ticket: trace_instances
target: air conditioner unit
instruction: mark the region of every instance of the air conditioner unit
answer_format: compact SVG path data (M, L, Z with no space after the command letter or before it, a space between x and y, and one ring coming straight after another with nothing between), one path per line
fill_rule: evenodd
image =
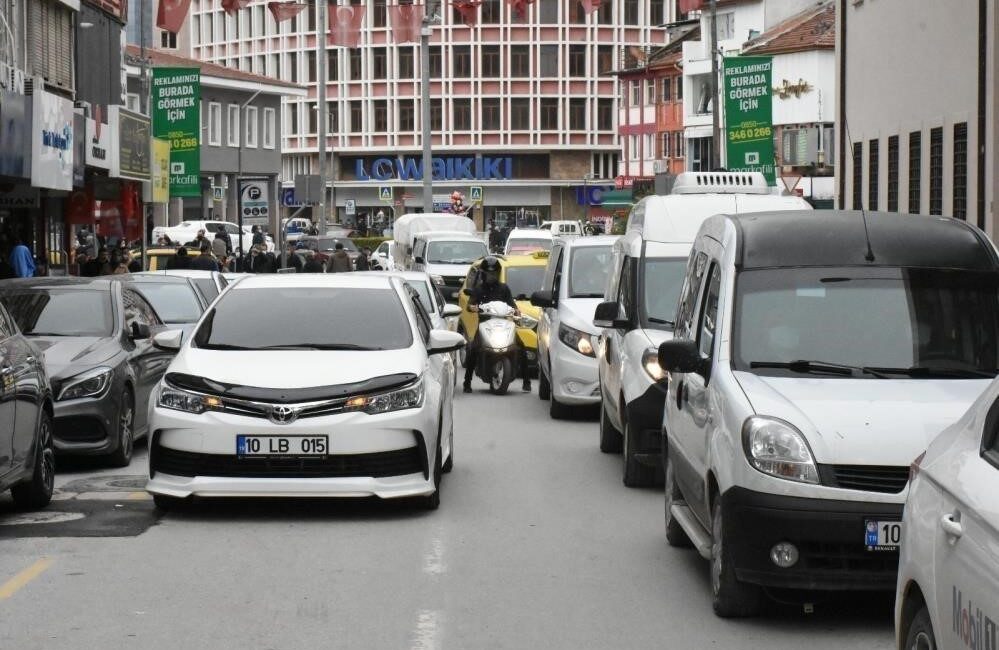
M759 172L685 172L678 175L672 190L672 194L733 194L737 193L746 194L769 194L770 190L763 174Z

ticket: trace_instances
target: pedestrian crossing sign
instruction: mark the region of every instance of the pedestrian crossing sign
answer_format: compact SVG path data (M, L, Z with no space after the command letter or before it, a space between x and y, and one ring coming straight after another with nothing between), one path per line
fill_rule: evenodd
M379 199L382 201L391 202L393 199L392 188L388 186L381 186L379 189Z
M481 203L483 199L483 192L481 186L471 186L470 189L470 198L469 200L473 203Z

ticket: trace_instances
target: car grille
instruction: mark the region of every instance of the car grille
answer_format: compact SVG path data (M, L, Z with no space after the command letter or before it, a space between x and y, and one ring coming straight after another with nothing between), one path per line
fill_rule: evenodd
M819 467L823 484L838 488L883 493L898 493L904 490L908 480L909 468L904 466L833 465L824 465Z
M872 574L897 572L899 557L898 551L867 551L858 542L857 544L805 543L799 546L802 569L817 571L834 571L867 572Z
M104 440L107 436L107 432L101 420L93 417L79 416L55 418L53 435L57 440L69 442L98 442Z
M235 478L303 478L384 477L423 473L425 462L421 457L421 450L417 446L400 450L362 454L338 455L309 458L240 458L235 455L205 454L175 450L157 445L152 454L152 471L178 476L230 477Z

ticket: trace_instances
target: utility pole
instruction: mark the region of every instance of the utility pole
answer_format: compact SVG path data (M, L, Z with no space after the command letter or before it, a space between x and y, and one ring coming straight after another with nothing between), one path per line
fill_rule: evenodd
M430 96L430 47L429 43L433 18L436 14L436 3L432 3L428 0L425 14L421 28L420 48L422 92L421 107L423 190L423 208L425 213L433 213L433 193L432 140Z
M318 147L319 161L318 168L321 192L319 206L319 218L324 233L327 219L326 200L327 126L328 116L326 96L327 86L327 72L328 0L316 0L318 26L317 37L319 47L317 72L318 76L318 90L317 94L318 102ZM318 220L313 212L313 224Z
M720 149L721 145L720 112L718 71L717 12L717 0L710 0L710 34L711 68L712 118L712 134L711 169L717 169L721 163Z

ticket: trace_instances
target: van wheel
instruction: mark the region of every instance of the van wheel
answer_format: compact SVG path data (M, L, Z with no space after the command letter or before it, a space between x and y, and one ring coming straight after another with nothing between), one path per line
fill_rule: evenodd
M710 569L710 575L712 591L712 605L717 616L725 618L754 616L759 613L762 606L762 592L759 587L740 582L736 579L731 550L734 540L731 535L726 535L723 520L723 509L718 496L712 508L712 539Z
M538 373L539 375L538 379L539 383L538 395L540 400L545 401L551 399L551 385L543 370L539 365Z
M11 496L16 506L21 509L34 510L42 508L50 503L54 488L55 462L52 434L52 420L49 414L41 410L39 416L37 447L35 455L33 472L30 480L11 486Z
M937 647L928 608L924 604L914 617L905 636L904 650L936 650Z
M671 459L667 457L664 462L666 466L665 473L665 511L664 515L665 521L666 540L670 546L680 548L688 548L693 545L686 533L672 514L671 510L672 506L684 501L675 479L675 468Z
M656 481L656 468L640 464L636 458L636 442L630 422L625 422L623 441L623 458L624 464L623 483L629 487L643 487L655 485Z
M617 453L621 452L623 443L621 433L614 428L610 421L606 411L606 405L602 400L600 408L600 450L605 453Z

